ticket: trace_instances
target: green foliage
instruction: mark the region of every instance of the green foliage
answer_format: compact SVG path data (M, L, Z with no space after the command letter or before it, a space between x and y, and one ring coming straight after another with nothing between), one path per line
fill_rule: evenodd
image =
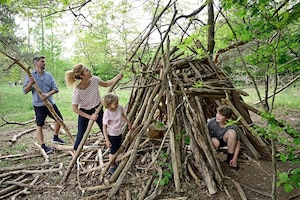
M177 139L175 140L181 140L183 138L184 141L184 145L190 145L190 138L187 134L185 130L182 130L180 134L176 134L175 138Z
M237 125L240 120L242 117L240 116L235 120L231 119L227 119L229 120L227 121L225 127L235 125Z
M200 79L199 81L194 83L193 86L195 88L202 88L203 87L203 83Z
M161 186L165 186L168 185L173 176L173 170L172 166L169 162L165 161L169 158L169 155L165 153L161 152L159 155L157 162L157 166L158 164L162 169L162 176L160 180L159 181L159 177L155 178L154 183L155 185L160 184ZM155 176L158 176L158 174L155 174Z
M160 129L165 130L166 129L166 125L162 122L156 122L154 126L155 129L162 130Z
M269 0L259 1L242 1L222 0L221 4L225 11L223 13L226 19L227 24L223 25L223 20L217 21L216 27L224 27L223 29L230 27L229 31L234 36L230 42L221 40L219 42L227 45L239 42L245 43L245 46L239 46L239 51L233 51L230 55L220 56L223 71L230 76L232 80L238 84L249 84L248 77L250 78L252 85L265 85L264 95L258 94L260 96L269 96L270 92L269 85L275 85L274 87L282 86L283 82L277 80L278 76L285 77L289 80L298 75L300 71L300 62L297 55L300 53L299 40L299 30L300 17L299 2L279 1L271 3ZM273 98L265 102L265 109L273 111ZM222 29L216 29L216 39L223 35ZM217 48L222 45L216 45Z
M261 116L263 120L267 121L267 126L260 127L256 126L256 131L263 137L267 138L271 138L279 142L278 143L286 148L286 151L277 153L276 157L279 157L282 162L290 161L295 164L299 164L300 162L299 149L300 151L300 132L298 132L294 129L289 126L290 125L285 125L284 121L280 121L276 120L273 114L266 112L262 112ZM299 167L287 172L278 172L278 180L276 184L278 186L283 185L285 192L289 193L294 190L295 187L300 189L300 182L299 184L300 176L300 169ZM282 132L286 132L294 138L293 141L281 135Z

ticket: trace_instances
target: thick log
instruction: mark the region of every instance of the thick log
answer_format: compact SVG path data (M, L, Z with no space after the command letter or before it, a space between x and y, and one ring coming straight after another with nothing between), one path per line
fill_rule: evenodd
M170 137L170 142L171 158L173 170L173 175L175 186L175 191L179 193L181 190L180 174L182 174L181 163L180 151L179 147L178 142L175 137L174 129L173 127L170 131L169 135ZM167 97L166 101L168 102L167 106L168 114L167 112L168 117L166 117L170 120L168 123L168 127L174 126L173 125L176 118L175 116L178 106L176 109L175 106L175 100L174 95L172 92L168 92L169 94ZM171 85L170 88L172 90Z
M211 141L211 137L208 130L207 125L207 120L205 117L202 107L201 102L200 104L201 100L199 97L195 97L195 102L196 106L195 107L197 111L195 114L198 117L198 121L203 125L199 127L199 129L203 138L204 139L200 139L200 141L206 141L206 145L205 146L201 146L204 145L199 143L199 145L206 156L206 158L210 168L214 173L215 178L219 184L223 183L223 176L224 176L220 165L216 158L214 153L212 153L216 151L215 150L213 146Z
M126 175L129 169L132 165L136 157L138 147L140 143L141 138L143 134L144 133L145 133L147 129L150 124L155 113L155 111L158 107L160 101L156 101L153 106L153 108L150 113L149 116L148 120L147 120L142 128L136 137L135 140L133 148L133 151L126 165L121 173L118 178L114 186L109 193L108 197L111 198L114 196L119 189L122 183L122 182ZM164 92L164 90L160 90L158 95L158 99L159 99L163 96ZM166 74L165 73L164 78L166 77ZM148 106L151 106L151 104L148 104ZM166 72L168 71L167 69Z

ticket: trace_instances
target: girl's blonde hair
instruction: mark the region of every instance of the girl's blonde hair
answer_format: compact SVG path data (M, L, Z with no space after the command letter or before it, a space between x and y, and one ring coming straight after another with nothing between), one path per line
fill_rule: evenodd
M116 103L119 101L119 96L115 94L111 93L109 93L105 95L103 100L103 104L105 108L108 108L111 104Z
M80 64L75 65L72 70L67 71L65 75L65 81L67 86L71 86L75 84L76 80L82 79L80 78L80 74L81 76L84 72L84 68L85 68L87 67L83 64L79 63Z

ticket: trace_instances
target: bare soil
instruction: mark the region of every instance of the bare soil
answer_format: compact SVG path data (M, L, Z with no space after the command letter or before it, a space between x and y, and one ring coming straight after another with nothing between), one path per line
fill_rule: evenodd
M156 199L187 199L191 200L208 199L218 200L243 199L237 189L240 187L244 193L246 199L253 200L264 200L271 199L273 169L271 161L263 160L255 160L248 157L246 149L242 148L239 158L239 170L231 169L226 162L222 162L226 159L226 152L218 152L217 156L220 162L225 177L224 182L225 187L213 195L209 195L202 182L202 187L198 186L191 177L185 177L185 181L182 185L182 193L176 193L171 181L168 186L164 187L162 194ZM27 194L18 196L16 199L51 199L55 200L68 199L83 199L94 194L101 193L101 191L85 192L79 188L95 186L99 185L99 173L86 175L78 175L74 167L66 183L62 185L61 180L73 156L64 151L55 150L50 156L51 160L51 168L57 168L59 163L63 163L63 170L59 173L57 172L40 174L40 177L36 185L46 186L63 186L62 188L38 187L29 188ZM41 154L33 143L36 139L34 133L27 134L18 139L16 143L12 144L9 140L15 135L22 131L36 126L32 124L15 128L10 128L6 130L0 129L1 136L0 141L1 148L0 153L0 163L2 175L8 171L4 169L35 164L44 164L44 159ZM149 177L140 177L138 167L128 173L126 180L136 180L135 184L129 181L123 184L122 188L117 194L115 199L126 199L125 194L125 189L129 189L132 194L132 199L135 199L141 188L133 188L137 185L140 187L146 187L143 183ZM300 132L300 112L292 111L280 113L280 118L287 121ZM16 172L8 177L1 177L0 184L0 199L12 199L12 194L6 197L1 193L11 185L6 182L8 180L15 180L23 174L26 178L26 173ZM278 187L276 195L278 200L295 199L300 199L300 190L295 190L289 194L284 191L282 187ZM289 163L282 163L278 160L277 165L279 171L286 171L295 168L300 166ZM50 145L53 132L48 128L44 128L45 141ZM16 155L21 153L22 157L14 156L10 158L3 158L8 155ZM259 122L261 119L253 117L253 121ZM96 197L91 199L107 199L104 197ZM80 176L80 184L79 186L76 178ZM75 126L72 122L66 126ZM108 172L105 178L110 178ZM67 137L62 137L67 140ZM35 168L40 170L40 167Z

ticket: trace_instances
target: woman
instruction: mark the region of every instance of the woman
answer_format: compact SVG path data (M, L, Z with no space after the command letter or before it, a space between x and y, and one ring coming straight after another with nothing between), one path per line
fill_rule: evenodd
M68 86L76 84L76 80L79 80L73 93L72 100L72 106L73 112L78 113L78 129L76 139L74 145L74 150L78 150L77 149L80 143L87 128L89 120L95 120L103 134L102 127L103 109L101 109L98 115L94 114L95 111L100 104L101 100L99 91L98 86L107 87L111 86L115 81L122 79L122 75L120 73L112 79L105 82L100 79L99 77L91 75L90 70L83 64L78 64L73 67L73 70L67 71L65 76L66 80L66 83Z

